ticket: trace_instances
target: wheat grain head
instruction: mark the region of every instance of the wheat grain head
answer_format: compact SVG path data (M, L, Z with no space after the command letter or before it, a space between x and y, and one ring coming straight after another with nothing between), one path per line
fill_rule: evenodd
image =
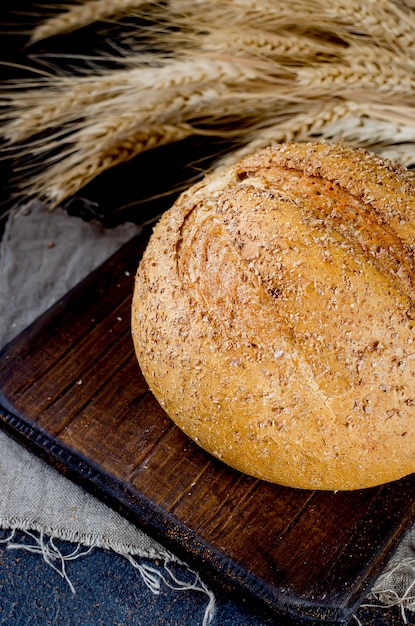
M48 169L29 183L37 193L55 202L72 193L75 187L118 161L163 142L176 141L181 133L211 133L238 138L243 152L273 141L340 140L381 150L400 150L403 159L410 158L414 124L412 109L415 86L414 62L411 55L415 18L413 0L369 0L363 4L355 0L231 0L225 2L194 0L141 1L91 0L78 4L45 23L43 35L34 33L34 38L81 27L96 19L108 19L120 14L147 19L148 29L129 29L117 62L119 70L107 71L96 68L81 76L53 76L3 89L3 135L18 153L43 155ZM155 128L165 128L161 139Z

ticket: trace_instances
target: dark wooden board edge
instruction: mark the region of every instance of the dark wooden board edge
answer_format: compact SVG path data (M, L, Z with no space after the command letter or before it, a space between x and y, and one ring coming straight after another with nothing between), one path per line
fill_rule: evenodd
M60 473L116 511L195 569L200 570L208 583L237 597L243 595L252 602L260 603L265 611L279 618L280 625L335 626L347 624L374 582L375 576L362 576L360 587L353 595L353 602L347 606L310 606L288 596L284 602L269 585L252 577L246 576L246 572L220 551L205 542L195 533L170 514L161 509L145 496L137 493L101 469L90 460L57 441L49 434L13 412L6 398L0 392L0 425L11 437ZM396 547L403 535L398 535L390 544L391 550ZM408 514L407 528L412 521ZM387 559L388 554L384 553L382 561Z
M301 603L297 598L276 596L274 589L264 581L247 576L247 572L214 546L209 545L176 518L159 507L149 499L104 471L92 461L57 440L41 428L33 424L13 408L0 390L0 427L13 438L59 472L115 510L190 565L201 572L212 586L239 596L244 595L253 602L261 604L264 610L278 617L280 624L305 624L309 626L335 626L348 623L375 581L380 569L403 538L415 517L415 502L407 507L405 517L396 531L384 539L385 549L370 561L348 597L347 604L340 606L319 605L317 600L315 605ZM85 278L0 351L0 357L18 342L31 335L38 325L65 312L68 302L73 303L79 290L84 290L99 280L106 280L102 275L102 266L118 266L121 270L125 267L123 259L133 250L137 265L152 229L146 227L141 233L125 244L105 262Z

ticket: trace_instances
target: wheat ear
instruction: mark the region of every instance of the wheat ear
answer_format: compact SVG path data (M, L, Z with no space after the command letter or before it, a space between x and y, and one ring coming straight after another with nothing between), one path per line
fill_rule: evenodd
M31 89L22 94L20 90L8 93L7 100L13 110L15 118L3 127L3 136L11 143L20 142L55 125L67 124L88 115L94 118L99 109L111 107L113 114L121 98L123 109L135 103L142 108L160 110L157 100L163 101L163 96L154 98L154 94L161 93L172 94L179 89L184 90L186 85L198 85L191 88L196 94L205 83L224 87L241 83L247 86L258 78L255 69L232 62L201 57L170 62L155 70L151 67L147 67L115 72L93 78L85 77L57 77L40 83L38 89ZM50 98L51 90L54 96Z
M360 31L370 36L381 44L387 42L390 47L395 50L399 48L402 53L414 48L415 43L413 34L415 26L414 15L410 12L405 13L390 0L371 0L367 2L360 2L360 0L330 0L327 4L326 13L329 18L346 26L351 34L358 23Z
M328 94L335 95L347 95L352 90L364 90L376 93L384 93L390 96L401 94L412 94L415 89L415 73L408 68L408 62L386 50L381 55L370 49L362 47L344 54L342 61L329 64L313 65L298 69L297 73L299 93L306 91L309 97L323 97ZM403 66L403 61L407 67Z
M54 36L72 31L89 25L98 20L103 20L113 15L126 12L135 9L148 2L148 0L90 0L78 5L67 5L67 10L47 20L34 29L31 36L31 43Z
M288 32L277 33L265 31L257 31L253 29L243 29L234 32L231 28L225 29L213 32L203 38L202 45L206 52L218 52L232 54L243 58L249 56L253 58L258 57L269 60L275 58L279 60L283 59L286 64L302 62L303 63L320 61L325 58L332 59L340 57L339 46L331 42L318 41Z
M184 139L195 133L194 129L189 125L183 124L175 126L165 124L153 126L130 135L126 138L105 148L92 151L88 158L84 158L76 150L73 155L64 161L56 163L44 172L27 182L27 189L36 194L47 199L50 208L54 208L69 196L73 195L102 172L132 158L142 152Z
M303 141L313 136L317 137L321 135L322 129L327 125L343 117L348 115L350 111L354 111L358 105L354 103L326 103L325 105L319 106L315 104L313 110L307 113L301 113L289 117L281 122L257 130L253 132L242 147L221 159L219 163L220 166L227 166L256 151L273 144L297 141Z
M311 137L314 141L344 141L352 145L370 148L378 153L399 154L405 159L406 166L415 162L415 113L409 108L398 110L380 105L369 105L351 101L338 102L329 102L321 106L315 106L314 111L294 115L288 119L255 132L250 141L220 161L220 166L227 165L237 162L240 158L273 144L288 142L310 141Z
M107 74L93 66L84 76L44 79L36 90L34 81L7 91L2 131L17 154L44 156L46 171L30 183L39 195L63 198L65 180L68 185L66 195L73 189L74 171L81 182L82 160L90 176L115 162L117 153L127 156L157 143L145 142L140 134L150 127L186 127L186 133L209 132L238 139L248 150L265 142L338 138L356 145L365 145L376 150L399 149L407 160L413 142L415 77L413 55L403 48L415 26L413 0L330 0L229 0L225 2L194 0L168 0L136 5L90 0L74 6L75 13L106 6L105 13L95 12L93 18L114 15L124 5L126 15L148 18L148 28L135 31L129 26L120 50L127 50L131 41L130 52L113 59L121 69ZM122 148L123 142L140 136L132 150ZM163 141L176 140L174 134L165 132ZM16 142L23 140L27 143L16 148ZM79 20L70 27L83 26Z

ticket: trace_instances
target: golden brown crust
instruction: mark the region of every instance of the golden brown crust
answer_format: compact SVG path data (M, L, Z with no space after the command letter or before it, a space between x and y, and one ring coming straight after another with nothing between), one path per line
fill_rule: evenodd
M157 224L137 273L132 312L133 339L140 366L153 393L176 424L205 449L237 469L266 480L294 487L317 489L356 489L394 480L414 471L415 461L415 333L413 237L415 226L415 183L407 170L360 150L320 144L287 144L250 156L232 168L210 176L184 193Z

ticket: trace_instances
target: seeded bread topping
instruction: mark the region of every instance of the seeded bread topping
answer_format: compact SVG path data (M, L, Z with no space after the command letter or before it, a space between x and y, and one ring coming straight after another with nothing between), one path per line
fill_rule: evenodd
M339 145L306 144L285 144L254 154L229 169L218 171L185 192L157 223L137 272L132 310L132 334L139 364L152 392L173 421L200 446L234 468L265 480L297 488L345 490L367 487L395 480L415 471L415 311L413 297L414 276L415 182L411 171L366 152Z

